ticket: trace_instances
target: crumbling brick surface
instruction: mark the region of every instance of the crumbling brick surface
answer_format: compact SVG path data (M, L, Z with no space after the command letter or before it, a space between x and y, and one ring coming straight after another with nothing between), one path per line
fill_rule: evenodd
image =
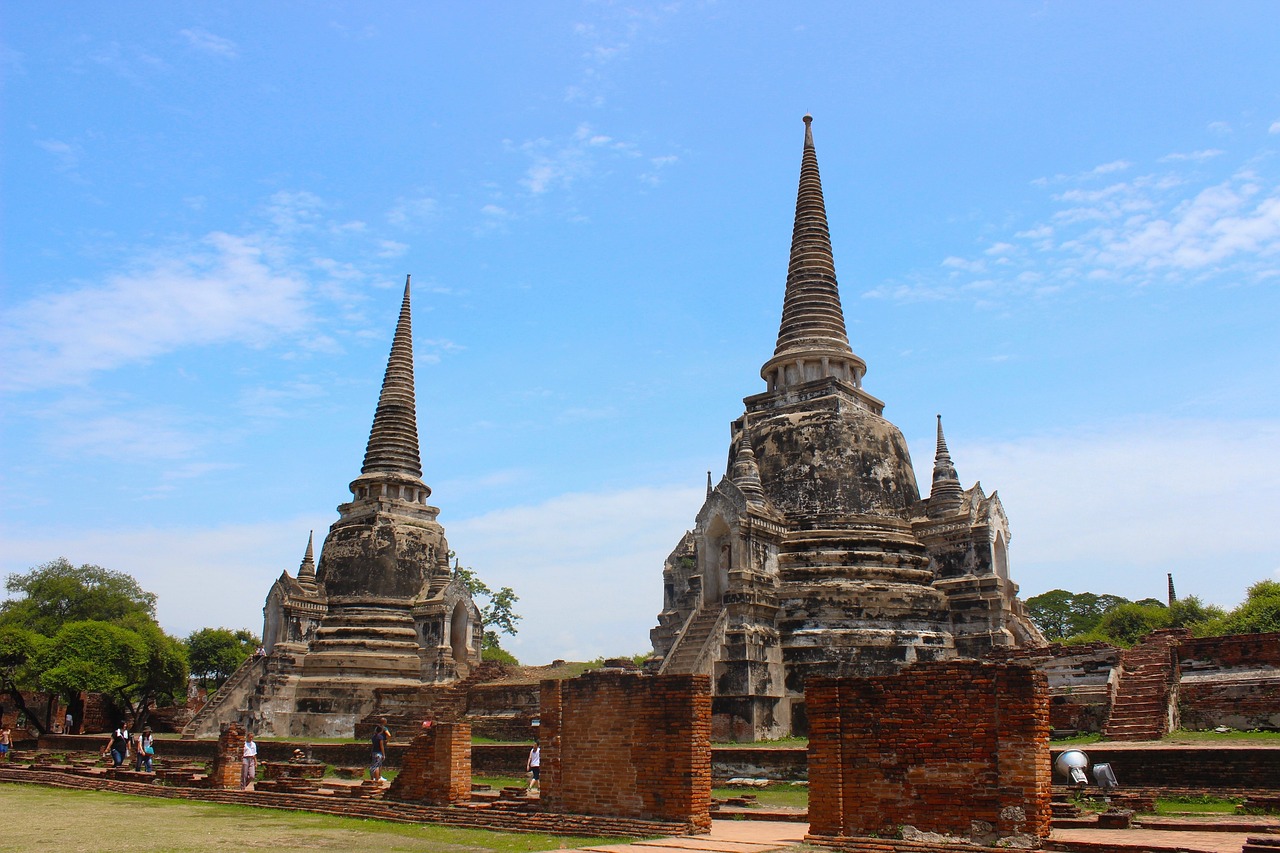
M701 675L650 676L618 671L595 671L571 680L544 681L541 688L542 804L545 811L574 814L603 815L681 822L696 831L709 831L711 775L710 720L711 702L709 677Z
M1045 675L1028 666L956 661L915 665L892 677L817 679L807 684L806 697L810 722L809 768L811 833L816 836L894 836L903 826L982 841L1022 834L1043 839L1049 834L1051 782L1048 691Z
M209 775L209 787L216 789L239 789L246 732L244 727L236 723L231 723L224 728L220 735L212 769Z
M471 726L464 723L436 723L426 732L414 738L405 754L399 771L386 795L387 799L431 805L444 805L469 801L471 792Z

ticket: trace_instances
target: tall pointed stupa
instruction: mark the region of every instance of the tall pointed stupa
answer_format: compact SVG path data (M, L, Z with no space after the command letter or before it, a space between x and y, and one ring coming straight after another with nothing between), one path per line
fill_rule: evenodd
M338 507L339 516L325 538L318 566L313 562L311 539L296 579L284 572L269 591L264 612L264 641L269 655L246 665L252 669L223 686L228 695L209 705L223 710L197 716L186 729L193 735L216 733L220 722L235 720L262 734L281 736L352 736L358 722L372 713L386 696L464 677L480 662L483 628L478 610L464 584L450 571L448 542L437 519L440 509L426 504L432 490L422 481L414 386L410 282L407 277L399 315L360 474L350 485L352 499Z
M798 194L780 326L775 351L760 369L767 390L744 399L745 413L731 425L730 457L725 477L710 491L696 521L663 567L664 607L651 637L663 672L704 672L713 678L713 738L744 740L806 732L803 695L805 680L817 676L888 674L915 661L946 659L1018 640L1005 623L1019 619L1009 584L991 572L992 559L970 559L966 569L993 577L957 628L952 592L965 584L953 578L953 589L940 589L934 551L916 531L938 518L929 535L950 531L946 546L994 547L980 540L992 531L959 514L977 506L960 487L948 455L944 491L933 513L920 495L905 438L883 415L884 403L862 389L868 365L850 346L841 303L810 116L806 115Z

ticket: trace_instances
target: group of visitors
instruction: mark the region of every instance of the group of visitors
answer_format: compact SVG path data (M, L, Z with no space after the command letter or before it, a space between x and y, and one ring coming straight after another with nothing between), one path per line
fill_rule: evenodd
M154 772L153 760L155 752L153 733L149 726L144 727L141 733L130 733L127 727L121 726L113 731L102 751L103 758L109 754L115 767L122 767L131 755L134 760L134 770L140 772Z

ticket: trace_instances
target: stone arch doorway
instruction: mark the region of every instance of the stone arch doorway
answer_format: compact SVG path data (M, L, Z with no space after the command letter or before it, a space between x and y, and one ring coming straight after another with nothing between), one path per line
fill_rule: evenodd
M729 572L733 566L733 534L725 520L720 516L716 516L708 527L705 538L705 567L703 581L703 606L719 604L727 591Z
M1009 580L1009 573L1007 544L1003 532L998 532L992 546L992 564L994 572L1001 578L1005 580Z
M455 604L450 617L449 643L455 664L462 665L469 663L471 626L470 621L470 615L464 601L460 601Z

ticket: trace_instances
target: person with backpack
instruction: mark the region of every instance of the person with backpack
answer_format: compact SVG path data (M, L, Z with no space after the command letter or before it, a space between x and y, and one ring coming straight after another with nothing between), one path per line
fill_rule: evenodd
M372 752L372 757L370 769L370 775L372 780L380 783L384 782L382 775L382 767L385 760L385 755L390 733L385 724L387 719L382 718L380 722L375 726L371 740Z
M122 766L128 755L129 747L129 739L122 728L116 728L112 734L103 750L104 757L109 753L113 762L113 766L118 767Z
M135 769L139 771L154 772L153 766L154 744L152 729L147 725L137 740L137 756Z

